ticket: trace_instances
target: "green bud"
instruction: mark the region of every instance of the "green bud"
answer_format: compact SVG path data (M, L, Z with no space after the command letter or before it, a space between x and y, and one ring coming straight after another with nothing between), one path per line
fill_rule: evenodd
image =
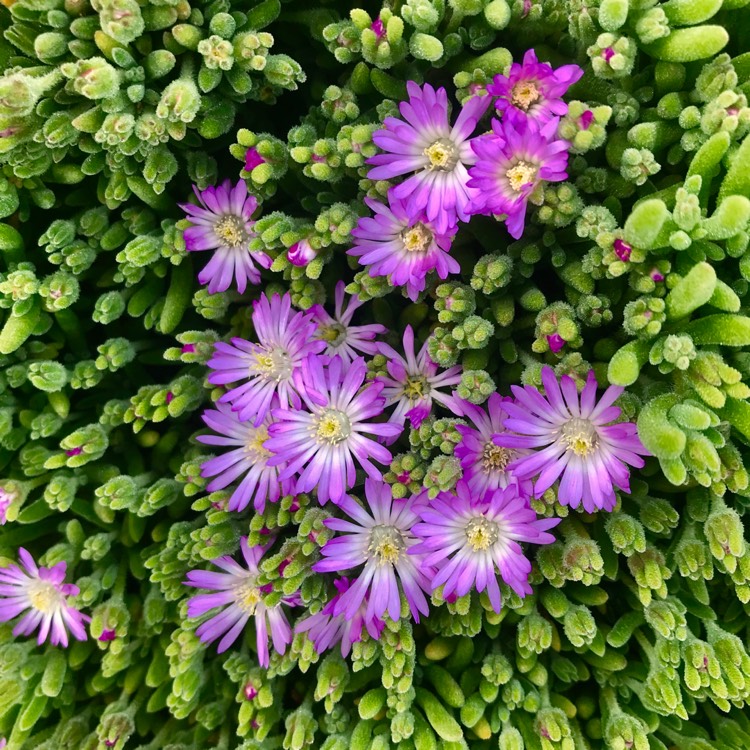
M181 78L170 83L163 91L156 110L157 116L170 122L181 122L188 123L194 120L201 106L201 96L195 83L190 79Z
M88 99L94 100L112 98L117 92L121 82L121 77L119 72L103 58L94 57L89 59L79 61L75 63L65 63L59 68L64 76L69 79L68 85L72 90Z

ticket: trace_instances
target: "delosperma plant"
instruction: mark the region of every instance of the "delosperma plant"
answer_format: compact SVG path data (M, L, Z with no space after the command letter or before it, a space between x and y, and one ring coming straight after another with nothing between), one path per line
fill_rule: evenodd
M747 0L400 0L358 8L332 1L316 6L294 0L5 0L0 7L0 681L0 747L14 750L745 750L750 746L750 565L744 521L750 502L750 5Z

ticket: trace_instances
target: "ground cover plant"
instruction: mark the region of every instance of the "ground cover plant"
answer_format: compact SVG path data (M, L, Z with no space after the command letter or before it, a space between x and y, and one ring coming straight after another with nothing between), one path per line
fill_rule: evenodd
M4 0L0 9L0 495L0 746L14 750L388 750L525 750L745 750L750 746L749 557L743 525L750 498L750 315L750 4L745 0L416 0L364 4L218 0Z

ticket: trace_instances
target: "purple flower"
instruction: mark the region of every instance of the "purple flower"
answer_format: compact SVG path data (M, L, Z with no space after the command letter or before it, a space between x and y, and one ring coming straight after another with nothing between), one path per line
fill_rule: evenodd
M470 208L475 213L506 215L507 230L517 240L523 233L526 209L529 197L542 182L559 182L567 178L568 142L555 139L558 123L558 119L551 119L539 130L532 121L518 130L510 121L492 120L493 133L473 140L472 146L478 158L476 165L469 170L471 177L469 185L479 191Z
M274 648L280 654L285 653L286 647L292 640L292 630L281 605L296 606L300 603L298 595L282 598L279 604L267 606L263 597L270 592L270 586L258 586L257 580L260 573L258 566L267 547L259 546L249 547L246 536L241 538L241 549L246 568L229 556L224 556L212 561L224 573L202 570L188 571L186 585L216 592L194 596L188 602L188 614L190 618L199 617L216 608L222 608L197 628L196 633L202 642L209 644L221 638L217 651L223 653L240 635L250 618L254 618L256 630L256 641L260 666L269 667L268 637L269 631Z
M464 596L474 586L479 593L486 590L494 610L499 613L501 609L501 597L496 570L507 585L521 597L533 592L527 579L532 567L518 542L546 544L554 542L554 537L546 531L559 523L560 519L539 519L514 485L494 490L483 496L476 495L462 479L456 486L456 494L442 493L428 504L418 506L416 511L423 521L412 528L421 543L411 548L410 553L425 555L424 565L438 565L438 571L432 579L433 590L444 584L443 597Z
M375 180L386 180L412 173L410 178L390 190L393 198L405 201L407 214L414 219L424 211L428 222L434 224L438 233L445 233L458 220L467 221L469 217L467 206L474 193L467 185L468 177L466 165L476 162L469 138L491 102L490 96L474 97L465 103L453 127L449 123L447 94L444 88L435 89L427 83L421 88L410 80L406 85L410 101L400 102L399 107L403 120L391 117L385 119L384 128L373 133L374 143L385 152L369 158L368 163L376 166L368 171L368 178Z
M606 424L619 417L621 410L611 405L624 392L622 387L610 386L597 404L596 399L597 382L592 370L579 397L573 378L563 375L559 385L551 367L543 367L542 376L546 398L533 386L511 386L517 403L504 405L509 417L504 423L507 429L517 434L502 434L495 438L496 443L505 447L535 449L534 453L518 459L510 467L518 477L527 478L539 475L534 488L538 497L559 478L558 502L575 508L582 504L586 511L593 512L597 509L613 510L616 502L614 486L629 493L629 470L625 464L639 468L645 465L641 455L649 455L638 438L635 423Z
M315 305L309 310L318 326L315 336L326 343L324 354L332 357L338 355L345 364L349 364L358 356L358 352L373 355L378 352L378 344L374 341L377 335L385 333L387 329L379 324L356 326L350 325L354 312L363 304L357 295L352 295L345 306L345 282L339 281L336 286L334 316L330 315L321 305Z
M514 484L519 487L519 494L528 497L531 493L531 483L527 481L521 482L507 466L526 451L503 448L494 443L494 436L505 431L503 421L507 416L502 406L512 399L502 397L494 392L487 402L487 411L480 407L456 396L452 402L456 415L468 418L474 425L476 429L458 424L456 428L462 437L455 449L455 456L460 459L463 472L463 478L472 494L476 496L483 496L488 492Z
M305 266L313 260L316 256L316 252L311 246L308 240L304 239L292 245L287 252L287 258L293 265L301 267Z
M298 408L300 404L297 385L292 380L307 355L320 353L325 347L324 342L312 339L317 326L310 315L301 312L293 313L291 309L291 298L288 293L281 297L276 294L270 299L264 294L253 305L252 320L259 343L255 344L240 338L232 338L232 345L222 342L216 343L214 355L207 365L213 370L207 379L214 385L222 385L245 380L220 398L221 403L230 402L242 421L253 418L256 427L261 425L271 407L272 398L277 395L282 406L291 404Z
M322 653L340 642L342 656L346 657L350 653L353 643L361 641L362 636L362 629L366 628L371 638L377 641L385 625L383 621L376 617L367 620L366 613L366 599L362 600L359 608L351 619L347 619L342 613L334 614L340 600L351 585L348 578L343 577L333 582L338 592L325 606L321 611L298 622L295 626L295 632L307 632L310 639L313 643L317 653Z
M257 513L263 513L267 499L275 503L281 495L291 494L294 484L289 480L279 482L279 467L267 465L272 453L264 446L269 436L268 430L273 421L269 411L260 426L255 426L249 421L242 423L228 405L217 404L217 409L206 410L201 417L208 427L219 435L203 435L196 438L204 444L220 446L232 446L231 450L201 464L201 477L215 477L206 487L209 492L223 489L241 476L241 481L229 499L228 506L229 511L243 511L252 500Z
M487 86L488 93L496 97L495 108L520 128L524 126L529 119L542 125L556 116L564 116L567 112L568 106L561 98L572 84L579 80L583 74L583 69L576 65L564 65L554 70L548 63L539 63L534 50L529 49L524 55L523 64L512 63L508 76L499 75L495 76L493 83Z
M403 336L404 358L387 344L380 344L380 352L390 359L387 364L388 376L377 377L375 381L384 384L383 395L386 400L386 407L396 404L396 408L390 418L390 422L403 425L407 419L415 429L431 413L433 400L450 408L451 396L437 389L453 386L460 382L462 369L459 365L452 367L439 374L437 365L429 358L427 341L416 357L414 350L414 334L411 326L407 326Z
M98 639L101 642L110 642L116 639L116 631L113 629L104 629Z
M560 352L566 344L565 340L557 333L546 336L549 347L551 352L556 353Z
M624 262L629 262L632 252L632 247L619 238L616 238L613 243L613 248L615 253L620 260Z
M13 635L29 635L39 628L37 642L41 645L50 636L51 645L68 646L68 630L77 640L84 641L87 637L84 623L91 619L68 604L67 597L79 595L79 587L63 583L66 573L66 562L59 562L50 568L39 567L26 549L20 548L18 552L22 568L15 564L0 568L0 622L6 622L26 612L13 629Z
M381 383L371 383L362 389L368 369L361 356L347 366L338 355L326 366L321 357L309 357L299 378L305 380L306 390L302 397L309 411L274 410L273 415L276 421L269 429L270 438L265 446L276 455L269 460L269 465L289 464L280 472L280 479L285 480L300 472L296 485L296 492L309 492L316 488L318 499L324 505L329 499L338 502L356 481L354 458L371 478L382 479L382 472L373 465L371 459L387 465L392 459L391 453L365 434L394 439L402 430L397 425L367 421L382 414L384 403Z
M193 188L199 202L199 206L187 203L179 204L193 225L183 231L187 251L215 250L213 257L198 275L200 284L208 284L208 290L211 294L227 290L235 278L238 291L243 294L248 283L257 284L260 280L260 273L255 266L254 261L264 268L269 268L273 262L269 255L261 251L250 252L249 241L254 236L253 227L254 223L250 217L257 207L257 199L248 193L246 184L241 180L234 186L227 180L218 187L208 187L203 191Z
M250 172L257 166L265 162L256 149L253 147L246 150L245 161L245 171Z
M415 498L393 501L390 486L382 482L365 480L365 493L369 506L369 512L350 496L344 496L338 505L352 520L332 518L323 521L328 528L346 533L327 542L321 551L324 559L314 564L312 569L318 572L337 572L365 565L359 576L334 606L334 614L343 614L346 619L354 619L369 593L365 614L365 621L382 617L387 613L391 620L397 621L401 614L400 584L414 619L419 623L419 614L428 615L428 604L424 592L428 590L431 568L424 569L418 556L407 554L418 541L411 531L418 518L416 511L418 502Z
M393 286L406 286L408 296L414 301L425 286L426 275L434 269L441 280L460 271L459 263L449 255L449 251L456 228L453 223L447 225L443 231L438 231L438 227L428 221L424 211L408 212L405 202L394 198L391 190L390 207L365 197L365 202L375 215L361 218L351 234L357 240L347 254L358 257L361 264L369 267L369 276L388 276Z

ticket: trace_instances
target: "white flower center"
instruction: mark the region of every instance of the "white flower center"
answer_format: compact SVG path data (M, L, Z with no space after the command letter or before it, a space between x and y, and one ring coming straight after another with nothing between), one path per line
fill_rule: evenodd
M428 157L429 161L428 169L442 171L452 171L455 167L459 160L458 150L453 142L447 138L440 138L424 149L423 154Z
M378 565L395 565L399 560L403 554L406 548L406 543L400 530L395 527L388 525L377 525L371 528L368 549Z
M431 389L427 380L423 375L408 375L403 388L403 395L410 401L416 401L420 400L429 394Z
M274 380L278 382L289 379L293 371L293 366L291 358L283 349L274 348L270 350L265 350L253 353L252 356L254 363L249 369L251 375L260 375L269 380Z
M433 234L422 222L417 223L401 232L400 237L406 250L410 253L415 252L420 253L424 253L433 241Z
M319 327L317 337L325 341L332 347L338 347L345 341L347 333L346 329L342 324L335 322L328 325L322 326Z
M561 427L560 436L569 449L573 451L576 455L585 457L597 449L599 441L599 437L595 427L588 419L574 418L567 422Z
M516 165L509 169L505 173L511 187L514 191L519 192L525 184L533 182L538 170L535 166L521 160Z
M533 104L541 98L541 93L533 81L521 81L514 86L511 93L511 101L513 105L525 111Z
M484 444L482 455L482 465L485 472L489 473L495 471L504 471L507 465L512 458L512 451L494 444L491 440Z
M257 428L249 427L246 442L244 447L244 451L250 460L254 463L267 460L273 455L271 451L267 450L264 446L265 441L268 440L268 428L264 425Z
M39 579L35 579L27 585L27 597L33 608L45 615L52 615L58 610L63 602L63 596L54 584L48 581Z
M235 215L230 214L221 217L214 226L214 232L219 239L228 247L238 247L246 243L249 237L245 227L245 223L243 219Z
M490 520L485 517L481 516L471 519L466 526L466 532L467 542L473 551L482 551L487 549L493 545L499 538L499 529L497 523Z
M350 420L344 412L335 409L329 408L319 413L314 419L313 433L318 443L327 443L331 445L336 445L348 439L352 432Z
M261 602L262 598L260 590L256 585L256 580L255 576L248 576L234 587L233 591L236 606L245 614L250 616L254 615L257 605Z

